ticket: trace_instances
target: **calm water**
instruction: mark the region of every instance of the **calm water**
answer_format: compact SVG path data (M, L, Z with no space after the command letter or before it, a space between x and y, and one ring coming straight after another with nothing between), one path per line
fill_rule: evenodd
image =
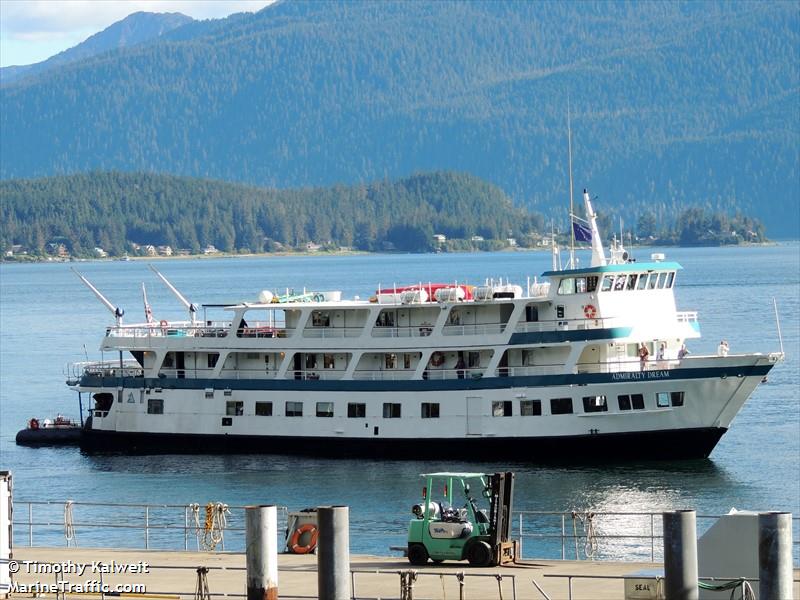
M275 503L295 509L324 504L351 505L352 547L355 552L386 553L388 546L403 543L411 506L419 498L421 472L437 470L514 470L517 474L515 509L549 511L591 508L596 511L651 511L693 507L701 514L721 514L732 508L800 512L800 406L797 380L800 373L800 246L794 243L773 247L713 249L665 249L667 257L683 264L676 290L680 310L698 310L704 337L690 346L693 354L714 353L719 340L726 337L733 351L776 351L779 347L771 298L777 298L787 359L754 394L708 461L636 463L637 448L630 447L631 462L586 466L540 466L514 463L467 463L462 456L436 456L421 462L309 459L267 456L166 456L160 457L84 456L74 449L29 449L15 446L13 437L29 417L63 413L77 418L77 397L64 386L63 366L70 362L100 358L98 348L104 326L113 319L64 264L0 265L0 468L13 471L17 499L171 503L222 501L232 505ZM485 277L508 277L521 283L550 268L548 253L498 253L494 254L252 258L244 259L178 260L159 263L159 267L191 301L210 303L255 299L260 290L289 288L342 289L346 297L371 295L380 283L452 280L480 283ZM145 280L156 319L185 319L182 308L141 262L87 262L76 266L114 302L126 309L129 320L143 320L140 283ZM537 557L561 552L551 544L529 542L524 554ZM50 538L37 535L37 543L64 543L57 527ZM84 533L82 546L110 542ZM22 544L28 533L18 527L14 534ZM51 510L52 521L61 521L61 507ZM110 543L138 544L141 536L132 541L121 538ZM642 261L654 249L637 252Z

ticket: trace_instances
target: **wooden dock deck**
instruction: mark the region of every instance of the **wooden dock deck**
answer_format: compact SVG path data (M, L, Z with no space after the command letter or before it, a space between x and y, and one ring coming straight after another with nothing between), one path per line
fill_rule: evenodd
M236 597L245 595L245 559L244 554L102 549L92 548L27 548L15 548L13 557L19 568L13 579L21 585L41 584L54 585L58 579L83 586L77 593L66 593L70 597L99 597L91 581L101 581L109 586L143 584L145 589L113 594L125 598L164 600L194 598L198 580L197 567L208 567L207 580L210 594ZM544 597L533 584L533 579L552 600L569 598L569 581L552 575L610 576L620 577L663 568L659 563L568 561L539 560L527 561L524 565L492 568L470 568L466 563L446 562L413 569L404 558L354 555L350 558L355 598L400 598L400 572L413 570L417 572L413 596L417 599L459 599L461 590L458 574L464 572L463 597L472 600L540 600ZM283 555L279 556L279 598L317 598L316 555ZM572 580L572 597L576 600L624 599L624 581L620 579L581 579ZM99 563L123 568L134 566L145 573L99 573L94 567ZM59 574L48 570L47 565L65 565L70 572ZM15 598L31 598L33 592L21 590L11 594ZM800 599L800 586L795 582L795 597ZM87 569L81 574L76 572L83 566ZM800 574L796 569L795 581Z

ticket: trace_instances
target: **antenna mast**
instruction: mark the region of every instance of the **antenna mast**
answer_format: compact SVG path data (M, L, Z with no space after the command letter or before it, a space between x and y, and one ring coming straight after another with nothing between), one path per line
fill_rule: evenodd
M575 268L575 238L573 225L572 221L574 212L573 199L573 182L572 163L571 140L571 126L570 107L569 94L567 98L568 106L567 118L568 132L568 147L569 181L570 209L569 219L570 239L570 257L569 268Z

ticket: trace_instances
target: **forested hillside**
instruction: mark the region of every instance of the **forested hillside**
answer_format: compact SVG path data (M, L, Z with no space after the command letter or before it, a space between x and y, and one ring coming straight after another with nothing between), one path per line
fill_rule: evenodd
M800 186L800 15L794 2L307 2L283 1L252 15L240 14L225 20L189 23L148 44L109 53L0 87L0 177L34 177L99 169L164 172L280 188L360 183L439 169L468 172L499 186L520 206L562 219L567 198L566 124L567 98L571 104L576 185L600 196L595 207L610 218L619 213L629 225L651 212L660 224L676 219L682 207L694 204L707 212L738 210L762 218L772 236L798 236Z
M367 185L341 186L277 191L221 182L160 175L103 172L30 180L0 181L0 248L5 250L15 244L24 246L31 254L46 255L48 243L64 244L69 254L91 256L96 246L114 256L129 252L133 243L144 245L167 245L197 253L210 244L224 252L303 249L308 241L323 246L349 246L364 250L424 251L432 249L434 232L453 238L469 238L475 234L488 240L518 235L541 228L542 219L515 207L500 189L469 175L454 173L420 174L394 182L384 181Z

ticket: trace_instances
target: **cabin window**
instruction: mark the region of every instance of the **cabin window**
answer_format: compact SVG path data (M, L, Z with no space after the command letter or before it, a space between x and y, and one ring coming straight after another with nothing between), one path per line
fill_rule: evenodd
M542 412L541 405L541 400L537 399L533 400L520 400L520 416L541 416Z
M385 369L393 369L397 368L397 355L393 353L388 353L384 355Z
M212 388L206 388L204 391L204 397L208 399L214 397L214 389Z
M233 421L232 417L223 417L221 421L221 425L224 426L232 426Z
M303 417L303 403L294 401L287 401L285 404L285 417Z
M673 407L679 407L684 405L684 391L678 391L670 393L671 403Z
M596 291L599 277L597 276L588 276L586 279L586 292L590 293Z
M631 274L628 276L628 280L626 288L628 290L635 290L637 282L638 276L637 274Z
M569 295L575 293L575 278L564 278L559 281L558 294L561 295Z
M312 311L311 319L313 327L330 327L330 316L328 312L318 311Z
M243 410L243 401L226 401L226 416L242 416L244 411Z
M648 280L648 274L644 273L639 275L637 286L637 290L642 290L646 289Z
M218 361L219 357L219 353L208 353L207 356L207 366L209 369L213 369L216 365Z
M316 417L334 417L334 402L316 402Z
M606 292L611 290L613 286L614 276L610 275L604 275L602 283L601 291Z
M625 289L625 285L627 277L626 275L618 275L615 280L614 291L620 291Z
M376 326L381 327L394 327L395 321L394 312L382 312L378 317L376 321Z
M272 402L266 401L257 401L255 404L255 416L272 416L273 410Z
M669 407L670 405L670 397L669 393L665 392L657 392L656 395L656 406L660 408Z
M421 405L421 418L439 418L440 414L440 404L436 403L423 402Z
M480 366L480 353L476 352L470 351L467 356L468 357L467 366L470 368L475 368Z
M497 417L509 417L513 416L512 401L492 401L492 416Z
M347 408L347 418L365 418L366 414L366 403L348 403Z
M644 400L642 394L633 394L631 395L619 395L618 398L619 409L622 411L633 410L644 410Z
M147 414L155 414L162 415L164 412L164 403L163 399L149 398L147 406Z
M401 418L401 403L383 403L383 418Z
M642 410L645 408L644 403L644 398L642 394L631 394L631 400L632 406L634 410Z
M265 354L264 356L264 360L265 366L267 366L268 367L270 363L270 358L269 354Z
M448 316L448 325L452 325L456 326L461 325L461 316L460 312L456 309L452 309Z
M403 355L404 370L405 369L410 369L411 367L411 359L412 355L407 353Z
M665 288L672 288L674 283L675 276L675 272L669 272L667 276L667 280L665 286Z
M550 400L551 415L572 414L573 410L572 398L556 398Z
M335 369L335 356L332 354L323 354L323 363L324 369Z
M526 317L526 322L537 322L539 319L538 311L538 307L534 306L528 305L525 313Z
M598 395L596 396L582 397L584 411L585 413L600 412L607 412L608 408L607 403L607 399L605 395Z

